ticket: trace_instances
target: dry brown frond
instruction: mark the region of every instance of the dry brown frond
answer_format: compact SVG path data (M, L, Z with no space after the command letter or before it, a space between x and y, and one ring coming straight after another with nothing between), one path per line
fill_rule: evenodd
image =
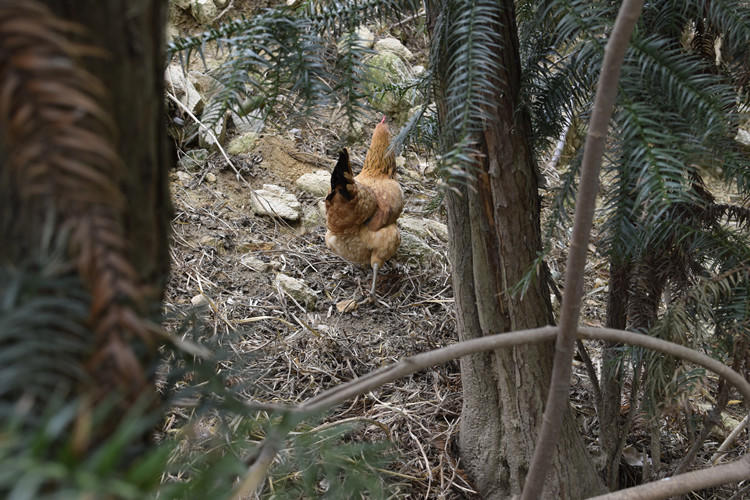
M127 244L123 228L124 197L117 183L122 166L114 145L115 125L101 103L106 94L102 83L79 64L82 57L97 53L96 49L70 41L84 32L81 28L56 18L46 7L29 0L0 2L0 141L5 158L0 167L0 175L9 181L6 188L12 196L3 201L3 212L14 214L14 220L6 225L13 237L16 257L37 246L45 218L54 213L56 231L69 230L69 253L82 280L91 292L90 325L95 334L95 353L88 365L101 395L117 389L134 398L146 387L146 371L132 348L135 339L154 350L154 335L139 315L144 299L135 271L127 256Z

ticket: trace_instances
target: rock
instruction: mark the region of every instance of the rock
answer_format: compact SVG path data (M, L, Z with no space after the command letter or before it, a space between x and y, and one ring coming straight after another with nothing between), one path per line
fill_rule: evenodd
M280 289L302 305L309 309L314 309L317 301L317 297L314 291L311 289L302 281L282 273L278 273L273 283Z
M201 293L191 298L191 303L194 307L199 308L205 308L209 307L210 303L209 299L205 295Z
M295 185L301 190L317 196L326 196L330 188L331 179L331 175L328 171L322 170L318 170L312 173L307 173L302 175L295 181Z
M300 219L300 211L301 205L294 194L289 193L283 188L279 186L270 184L264 184L263 189L254 191L250 199L251 206L256 213L262 215L277 216L290 221L296 221Z
M447 241L448 237L448 233L447 226L437 221L425 218L419 218L408 216L403 216L398 219L397 223L400 229L407 231L421 238L426 238L430 237L436 239Z
M364 26L360 26L355 32L357 38L357 42L363 47L368 48L372 48L374 44L375 36L368 28Z
M337 45L339 54L347 54L349 45L349 36L353 36L353 43L364 49L372 49L375 37L373 33L365 26L359 26L352 35L345 34L343 39L339 41Z
M213 0L192 0L191 5L191 15L201 24L210 24L218 15L219 11Z
M233 138L229 143L226 149L229 154L235 155L246 154L251 152L255 146L259 137L256 132L247 132L239 136Z
M210 172L206 174L205 178L207 182L211 183L215 183L217 180L217 179L216 175Z
M346 299L337 303L336 306L338 312L343 313L350 312L357 309L358 305L357 301L353 299Z
M209 127L211 133L209 133L205 127L199 127L199 143L201 147L209 149L218 149L217 145L223 143L226 138L226 127L227 121L226 114L218 119L213 125L211 125L205 121L203 123Z
M407 48L397 39L392 37L387 37L376 42L374 47L377 52L380 53L388 51L397 55L404 59L408 60L413 58L412 52Z
M185 10L189 8L192 2L192 0L170 0L172 4L176 6L181 9Z
M750 131L745 129L739 128L736 135L735 140L746 146L750 146Z
M326 211L325 202L324 200L320 200L317 205L317 208L319 213L324 221L325 221L326 217Z
M421 263L425 263L439 256L439 255L432 247L419 237L414 235L409 232L401 232L401 244L399 248L398 253L409 258L414 258ZM407 259L399 259L403 261Z
M412 68L413 75L416 76L421 76L425 71L425 67L422 65L417 65Z
M169 43L176 38L180 38L180 34L179 29L171 22L167 22L165 29L165 42Z
M208 151L205 149L196 149L186 152L178 161L178 166L187 171L196 171L203 167L208 157Z
M204 106L204 102L202 97L195 86L185 74L180 64L170 64L165 71L165 80L166 90L173 93L180 102L195 115L200 114Z
M219 8L223 9L224 8L228 5L229 1L230 0L213 0L214 4Z
M321 215L317 206L307 206L303 211L302 218L302 222L303 226L311 228L320 226L325 223L325 214Z
M260 272L267 272L272 270L271 264L267 263L256 257L248 254L249 255L244 255L241 259L241 263L255 271Z
M239 114L233 111L230 112L230 118L237 133L241 135L251 132L255 133L256 137L263 129L265 124L260 111L259 110L256 110L244 115Z
M177 171L177 176L182 185L186 187L190 184L192 180L192 176L188 173L184 171Z
M411 69L401 57L392 51L384 51L376 54L367 61L367 68L364 79L365 87L370 105L375 109L387 115L397 122L404 122L408 116L409 110L419 99L416 90L410 89L404 93L398 91L398 89L384 91L383 89L393 85L405 85L413 80L413 75Z

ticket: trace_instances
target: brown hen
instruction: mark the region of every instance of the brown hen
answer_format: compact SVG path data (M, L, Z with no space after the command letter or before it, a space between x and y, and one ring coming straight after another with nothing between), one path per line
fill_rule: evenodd
M325 200L327 229L325 239L327 247L340 256L354 263L371 266L373 270L373 279L369 297L374 300L377 272L384 262L396 253L401 240L396 221L403 208L403 191L394 177L396 166L394 153L388 150L390 145L390 132L384 117L374 130L371 143L361 172L354 178L347 149L342 150L331 177L331 189Z

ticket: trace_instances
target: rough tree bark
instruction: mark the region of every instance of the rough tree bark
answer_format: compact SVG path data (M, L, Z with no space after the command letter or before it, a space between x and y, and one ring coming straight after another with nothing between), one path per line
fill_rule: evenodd
M541 250L537 175L530 148L530 119L519 102L520 68L514 6L511 0L502 0L501 36L503 49L497 53L499 73L493 77L504 84L495 96L496 108L488 110L495 119L488 123L478 142L482 157L476 164L475 179L447 197L448 225L452 235L450 251L459 338L463 340L500 332L537 327L551 322L552 317L546 278L542 273L522 297L511 295L507 290L521 279ZM552 343L497 351L463 358L461 364L464 401L461 420L460 447L463 466L471 473L484 499L503 499L520 493L531 458L539 429L551 371ZM567 412L544 498L582 498L603 489L598 475L586 452L571 415Z
M165 124L163 76L165 60L164 26L166 21L167 3L147 0L42 0L59 17L83 25L87 31L84 41L104 50L106 56L88 58L85 62L89 71L103 82L111 97L110 106L117 130L116 147L124 166L119 184L126 198L124 229L129 243L129 256L143 283L152 288L152 296L158 300L162 297L169 270L168 231L172 212L167 174L174 161Z

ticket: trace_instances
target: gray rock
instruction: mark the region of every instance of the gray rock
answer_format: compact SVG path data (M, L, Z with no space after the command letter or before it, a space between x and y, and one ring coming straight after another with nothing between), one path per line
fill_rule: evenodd
M312 228L317 227L325 223L325 214L321 215L321 214L317 206L308 206L303 210L302 219L302 224L306 227Z
M392 37L387 37L376 42L374 47L377 52L380 53L388 51L408 60L413 58L412 52L407 48L397 39Z
M314 309L317 301L317 297L314 291L311 289L302 281L282 273L276 275L274 283L277 287L294 299L302 305L309 309Z
M226 138L226 131L227 117L225 115L221 117L212 125L203 121L204 125L209 126L208 131L204 126L199 127L199 145L204 148L218 150L218 145L224 142ZM209 129L211 133L208 132Z
M307 173L302 175L295 181L295 185L301 190L317 196L326 196L330 188L331 178L331 174L324 170L318 170L312 173Z
M437 221L431 219L408 216L402 216L397 221L399 228L414 235L424 239L428 238L432 238L444 241L448 240L448 231L446 225Z
M267 272L272 270L272 267L270 263L267 263L256 257L252 255L248 254L241 257L241 263L246 266L258 272Z
M252 132L258 135L263 129L265 124L260 111L256 110L245 115L241 115L233 111L230 114L230 118L235 129L238 134L244 134Z
M165 71L165 80L166 90L173 93L178 100L192 113L197 115L202 111L204 104L203 98L197 90L195 86L185 74L180 64L170 64Z
M177 176L182 185L186 187L189 185L192 180L192 176L188 173L184 171L177 171Z
M372 49L375 37L373 33L365 26L360 26L355 31L353 35L354 41L353 43L365 49ZM348 50L348 34L346 34L344 39L338 42L338 50L340 54L346 54Z
M410 67L401 56L391 51L382 51L367 60L367 68L365 76L365 87L369 97L369 103L375 109L386 114L397 122L404 122L408 116L409 110L419 99L418 93L412 88L403 94L396 90L383 91L382 89L392 85L403 85L409 83L413 80L413 74Z
M208 151L205 149L195 149L188 152L179 158L177 165L187 171L195 171L200 169L205 163L208 157Z
M226 149L229 154L236 155L245 154L251 152L256 145L259 135L255 132L247 132L239 136L233 138L229 143Z
M170 0L172 4L184 10L189 8L192 2L192 0Z
M402 258L398 260L406 260L409 258L413 258L421 263L425 263L439 256L439 254L428 244L422 239L409 232L401 231L401 244L397 253L401 254Z
M218 16L219 10L213 0L192 0L191 6L191 14L200 24L209 24Z
M289 193L282 187L270 184L264 184L262 189L253 191L250 201L251 206L256 213L262 215L277 216L290 221L296 221L300 219L300 213L301 205L294 194Z
M739 128L735 138L735 140L746 146L750 146L750 131L745 129Z

